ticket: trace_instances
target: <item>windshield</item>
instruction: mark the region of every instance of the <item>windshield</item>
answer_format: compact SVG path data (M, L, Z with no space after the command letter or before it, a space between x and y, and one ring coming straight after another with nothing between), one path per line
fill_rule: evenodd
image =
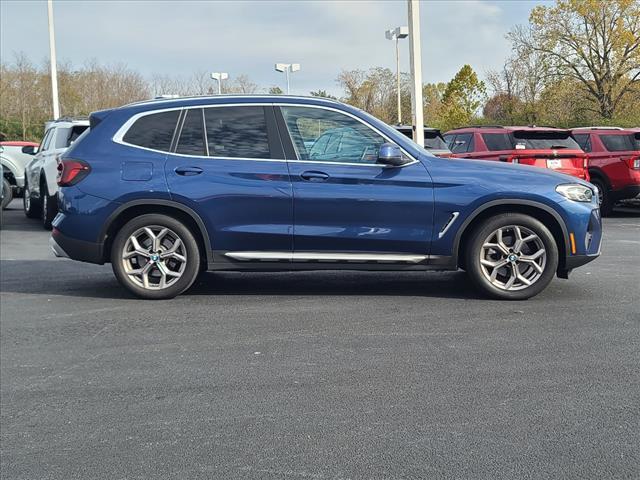
M576 141L572 138L568 132L542 131L514 131L513 135L516 150L523 149L563 149L561 148L580 150L580 148Z

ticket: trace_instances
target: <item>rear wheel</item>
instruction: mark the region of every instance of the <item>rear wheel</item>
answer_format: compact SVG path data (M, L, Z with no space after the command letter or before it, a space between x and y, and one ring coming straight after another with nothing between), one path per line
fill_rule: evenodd
M39 203L32 198L32 194L29 185L25 181L25 186L23 194L23 209L26 217L31 218L38 218L41 212L41 208Z
M602 216L607 216L611 214L613 210L613 204L610 193L605 182L598 177L592 177L590 182L598 188L598 198L600 210Z
M56 215L58 210L57 207L57 197L49 195L48 189L46 181L42 181L40 192L42 205L41 212L41 216L44 229L51 230L52 226L52 222Z
M195 280L200 270L200 254L196 239L190 230L181 222L175 218L159 214L146 214L131 220L121 228L115 237L111 252L111 262L115 276L123 286L137 296L148 299L167 299L175 297L189 288Z
M558 249L552 234L540 221L527 215L515 213L509 213L489 218L473 232L466 251L466 263L467 271L473 281L482 292L492 297L500 299L519 300L530 298L538 294L550 283L557 269L559 258Z

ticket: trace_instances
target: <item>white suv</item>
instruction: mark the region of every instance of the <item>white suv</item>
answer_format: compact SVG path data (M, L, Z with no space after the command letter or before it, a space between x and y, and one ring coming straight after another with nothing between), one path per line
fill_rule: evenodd
M45 229L51 229L51 223L57 212L57 159L89 126L89 121L85 119L62 118L55 121L47 123L45 134L35 157L27 166L25 172L24 200L23 202L25 215L30 218L41 217Z

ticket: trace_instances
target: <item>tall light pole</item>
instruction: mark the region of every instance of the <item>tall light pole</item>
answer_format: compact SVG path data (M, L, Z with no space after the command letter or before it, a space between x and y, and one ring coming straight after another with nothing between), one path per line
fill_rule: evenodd
M49 32L50 54L51 81L52 91L53 115L54 120L60 117L58 92L57 71L56 49L55 44L54 24L53 17L53 4L52 0L48 0L48 26Z
M222 80L224 80L228 79L228 73L224 72L214 72L212 73L211 74L211 78L217 81L218 91L219 96L222 92L221 84L222 86Z
M424 130L423 107L422 75L421 58L421 48L420 25L419 4L419 0L408 0L409 34L410 32L410 57L411 75L413 82L411 93L412 107L412 117L414 129L413 134L414 141L424 148Z
M395 40L396 62L397 88L397 122L399 126L402 122L401 109L401 89L400 72L399 49L399 39L406 38L409 34L409 29L405 26L399 26L394 29L386 30L385 35L388 40Z
M287 95L291 94L290 93L290 72L292 73L300 70L300 64L293 64L275 63L275 70L280 72L284 72L286 76L287 88Z

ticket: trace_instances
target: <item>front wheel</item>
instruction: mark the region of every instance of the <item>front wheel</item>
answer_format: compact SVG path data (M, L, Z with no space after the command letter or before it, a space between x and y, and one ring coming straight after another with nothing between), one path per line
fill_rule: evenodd
M25 183L25 186L23 194L23 208L26 218L38 218L41 212L40 209L40 204L33 199L31 191L28 183Z
M180 221L172 217L159 214L146 214L135 218L124 225L116 235L111 252L111 261L114 274L121 284L138 297L149 299L167 299L175 297L189 288L195 280L200 270L200 254L197 242L191 231Z
M558 266L559 258L558 248L550 231L538 220L527 215L515 213L507 213L490 218L474 230L467 245L466 256L467 271L472 280L483 293L498 299L521 300L536 296L552 281Z

